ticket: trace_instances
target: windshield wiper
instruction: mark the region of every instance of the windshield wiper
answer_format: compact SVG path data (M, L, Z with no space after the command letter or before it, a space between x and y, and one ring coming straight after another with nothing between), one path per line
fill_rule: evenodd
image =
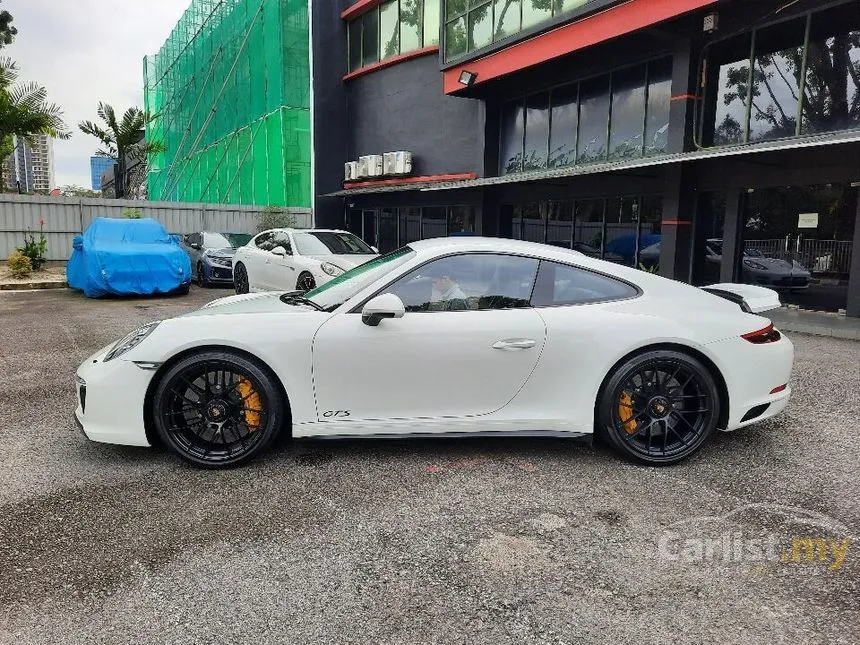
M325 308L313 301L299 294L284 294L280 300L286 304L305 304L309 305L318 311L325 311Z

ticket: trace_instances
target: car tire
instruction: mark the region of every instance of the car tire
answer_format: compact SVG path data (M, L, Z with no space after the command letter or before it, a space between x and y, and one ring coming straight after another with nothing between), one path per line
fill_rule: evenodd
M159 380L152 398L152 417L159 439L176 455L197 467L213 469L234 467L251 461L266 451L279 435L286 416L283 396L271 373L253 359L231 351L210 350L185 357L169 367Z
M189 282L183 284L178 287L171 292L174 295L187 295L190 293L191 285L190 279Z
M237 294L245 294L249 293L249 278L246 267L243 263L239 262L234 268L233 274L234 284L234 289Z
M605 381L598 399L596 413L598 434L618 452L630 459L651 465L667 465L679 462L698 451L716 428L720 414L721 403L719 390L713 376L702 362L687 354L671 350L651 350L632 356L614 368Z
M298 277L296 285L296 290L306 292L316 288L316 283L315 279L311 273L304 271Z

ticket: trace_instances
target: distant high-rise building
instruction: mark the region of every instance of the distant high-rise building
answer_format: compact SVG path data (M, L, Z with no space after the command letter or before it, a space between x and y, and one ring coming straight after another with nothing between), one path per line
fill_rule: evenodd
M4 183L10 188L17 189L23 192L40 191L48 192L55 187L55 180L53 139L45 135L37 135L28 139L20 137L14 137L14 151L5 161L2 168Z
M115 162L114 160L108 157L96 156L90 157L92 190L101 190L102 183L101 178L104 172L112 168Z

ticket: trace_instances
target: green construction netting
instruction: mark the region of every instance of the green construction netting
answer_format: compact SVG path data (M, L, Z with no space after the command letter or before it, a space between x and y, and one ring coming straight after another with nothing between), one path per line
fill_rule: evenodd
M147 139L164 142L167 151L149 157L148 191L150 200L311 207L310 97L308 0L193 0L159 53L144 60L146 110L158 116L147 128Z

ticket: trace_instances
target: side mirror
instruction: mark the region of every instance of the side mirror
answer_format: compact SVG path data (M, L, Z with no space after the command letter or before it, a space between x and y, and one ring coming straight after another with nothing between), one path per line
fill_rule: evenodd
M275 246L271 251L272 254L282 257L284 257L288 254L286 250L283 246Z
M379 254L379 249L375 246L371 246L371 248L374 252L375 253Z
M401 299L396 295L392 293L384 293L373 298L364 305L362 312L362 322L369 326L378 326L382 319L389 318L402 318L405 314L405 307Z
M201 249L201 245L199 243L195 242L194 242L190 244L190 246L192 249L199 250Z

